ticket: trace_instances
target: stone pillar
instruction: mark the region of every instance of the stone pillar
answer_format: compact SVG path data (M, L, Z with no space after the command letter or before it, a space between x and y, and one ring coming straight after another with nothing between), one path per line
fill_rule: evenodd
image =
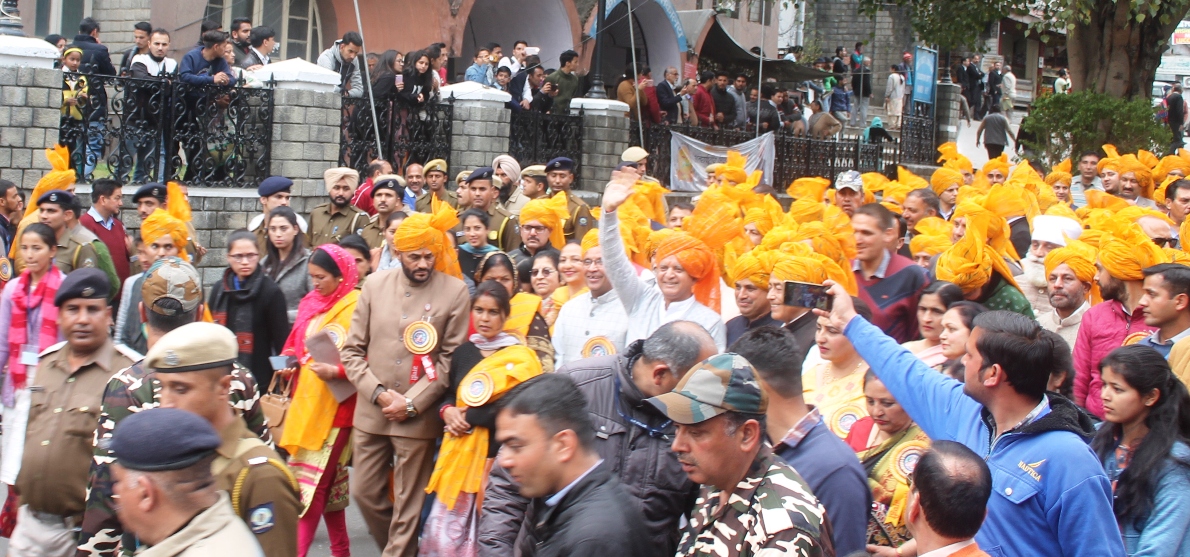
M123 50L133 46L133 26L139 21L151 21L151 0L92 0L92 12L102 26L101 35L104 44L108 46L114 64L119 66ZM77 31L77 26L73 29L65 29L63 35L70 37ZM192 38L188 37L183 41L178 37L174 37L174 42L185 42Z
M580 108L583 113L583 140L582 159L580 163L581 177L577 190L593 193L592 197L596 203L611 173L620 162L623 151L629 147L630 121L627 117L629 108L627 104L616 100L602 99L576 98L571 101L572 114L578 115Z
M490 165L496 156L509 153L510 111L505 105L511 98L510 94L471 82L464 82L444 87L441 94L443 99L454 98L454 109L452 123L450 173L448 185L453 186L456 173Z
M938 82L935 112L936 110L936 142L940 144L953 141L957 141L959 129L959 118L961 87L954 83L946 83Z
M10 180L29 192L50 167L43 150L57 143L62 101L62 72L52 68L57 55L56 48L40 39L0 35L0 178Z

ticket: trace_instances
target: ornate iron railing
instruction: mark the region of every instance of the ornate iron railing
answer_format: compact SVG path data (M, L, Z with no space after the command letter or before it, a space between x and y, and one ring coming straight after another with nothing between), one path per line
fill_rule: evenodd
M253 88L187 84L177 80L79 74L66 74L64 80L85 84L87 95L62 112L59 142L70 148L72 165L82 182L109 175L125 183L180 180L192 186L221 187L254 187L269 174L274 100L273 88Z
M341 118L340 164L365 172L370 161L378 158L376 135L378 126L381 139L379 145L385 158L398 172L402 172L406 165L414 162L423 164L434 159L442 159L450 164L453 110L453 98L440 103L428 103L418 106L410 104L399 96L385 99L376 99L375 107L378 125L374 126L368 98L343 98Z
M787 133L778 133L775 137L775 162L771 183L776 190L783 191L792 181L803 177L820 176L832 179L839 173L848 170L886 173L900 161L900 145L896 142L868 143L863 141L861 136L842 136L836 139L821 139ZM675 131L711 145L728 146L745 142L756 137L753 132L684 126L652 125L645 128L644 139L645 145L641 145L638 127L634 122L631 128L630 144L641 146L650 152L648 174L668 183L670 172L671 133Z
M522 167L537 164L544 164L555 157L566 157L581 163L581 156L583 152L583 110L576 115L564 114L544 114L533 111L512 112L510 121L509 144L509 154L521 163ZM580 164L576 171L576 177L581 171L582 167Z
M921 103L910 103L902 119L901 134L901 160L909 164L932 165L936 164L937 154L935 139L935 129L934 114L932 105Z

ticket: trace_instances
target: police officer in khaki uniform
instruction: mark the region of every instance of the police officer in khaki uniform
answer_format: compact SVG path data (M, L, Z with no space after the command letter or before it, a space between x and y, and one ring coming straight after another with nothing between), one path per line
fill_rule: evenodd
M117 512L121 521L146 547L137 554L145 557L262 556L262 551L254 536L234 512L227 493L217 491L211 478L210 464L221 441L217 432L201 417L181 409L153 408L134 413L120 423L109 444L116 460L111 466L121 504Z
M470 173L462 187L469 187L473 208L484 211L489 215L489 244L496 246L502 251L509 252L521 246L519 230L516 224L516 220L510 212L506 210L498 200L499 188L495 185L493 175L495 170L491 167L482 167ZM464 243L461 223L454 230L456 237L456 245Z
M247 228L256 235L258 248L261 254L267 253L268 238L267 234L268 224L266 220L269 213L277 207L290 205L291 191L294 181L282 176L270 176L262 181L258 187L258 193L263 211L249 222ZM300 232L305 235L308 231L308 225L305 219L300 215L296 215Z
M68 274L76 268L89 268L98 267L99 257L94 245L99 239L94 233L79 224L78 219L80 208L76 198L73 194L62 190L52 190L42 195L38 200L40 214L39 220L53 229L58 239L58 248L54 263L62 272Z
M454 192L447 190L446 185L448 178L446 161L440 159L434 159L426 164L423 168L423 174L426 185L425 192L417 199L416 212L431 213L430 195L435 195L439 200L443 200L453 207L459 209L458 195Z
M547 177L552 193L565 192L568 202L568 217L564 223L564 231L566 240L577 239L581 240L589 230L596 227L597 223L591 213L590 208L583 200L572 193L572 187L575 177L574 171L577 164L571 159L564 157L558 157L550 161L546 166Z
M514 191L505 204L506 209L515 216L519 216L521 209L528 201L546 196L548 185L545 169L545 165L533 165L523 169L521 173L521 183L519 188Z
M336 243L345 236L352 234L361 234L370 217L367 213L354 206L350 202L359 183L359 172L349 168L332 168L324 171L324 180L330 201L313 208L309 219L308 246L312 248L329 243Z
M107 299L111 289L106 273L98 269L80 269L63 279L55 296L60 334L67 339L38 353L36 341L23 347L19 359L23 370L8 369L18 388L24 387L26 379L31 400L20 472L15 483L22 497L16 527L10 539L9 555L72 556L76 549L74 528L78 526L85 507L85 496L93 449L91 441L97 427L103 392L109 378L117 371L131 365L134 360L111 342L109 335L112 318Z
M397 211L410 212L403 204L406 188L406 182L401 176L393 174L376 176L370 195L377 214L372 216L368 224L360 235L365 239L370 249L375 249L382 246L385 238L384 233L389 215Z
M302 509L296 480L274 450L265 445L256 434L249 431L244 422L228 404L232 378L231 371L238 355L236 336L228 329L211 323L197 322L179 327L161 337L147 353L144 365L155 373L161 384L162 407L183 409L202 416L218 431L222 441L212 466L217 488L231 493L231 505L256 537L267 557L292 557L297 554L297 526Z

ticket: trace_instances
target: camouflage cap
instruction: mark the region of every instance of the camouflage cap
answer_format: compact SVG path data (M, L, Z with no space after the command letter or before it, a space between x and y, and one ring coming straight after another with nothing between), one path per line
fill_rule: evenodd
M764 414L767 408L767 397L760 387L750 363L740 355L732 353L724 353L712 357L696 365L678 384L673 391L646 400L676 423L687 425L700 423L730 411L755 414Z
M183 312L190 312L203 301L203 293L199 274L191 264L175 256L158 259L151 267L142 284L142 299L148 309L162 315L173 315L170 310L159 307L156 302L165 298L177 300L181 304Z

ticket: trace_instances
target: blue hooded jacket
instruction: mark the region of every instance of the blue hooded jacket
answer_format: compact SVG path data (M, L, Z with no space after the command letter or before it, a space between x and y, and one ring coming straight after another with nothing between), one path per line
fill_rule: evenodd
M1123 557L1126 553L1113 511L1111 486L1101 463L1086 443L1095 431L1089 417L1068 400L1059 396L1048 396L1048 406L1030 423L993 439L994 422L985 408L963 392L963 384L934 370L860 316L849 322L844 334L908 414L932 440L952 440L963 444L985 458L992 474L993 486L986 519L976 538L980 548L993 557L1053 556L1080 557Z

